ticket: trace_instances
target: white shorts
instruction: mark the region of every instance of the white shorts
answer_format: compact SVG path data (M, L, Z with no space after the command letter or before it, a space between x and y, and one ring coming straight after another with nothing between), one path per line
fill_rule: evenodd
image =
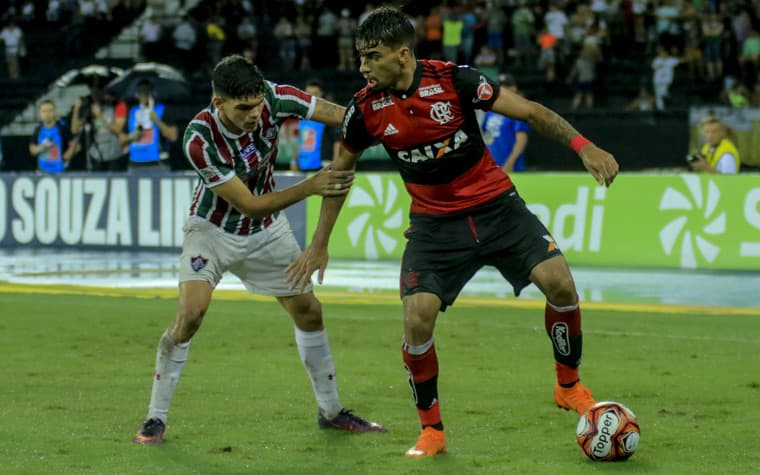
M311 283L302 291L290 289L285 280L285 268L302 252L292 232L285 213L281 212L271 225L252 235L236 235L225 232L220 228L201 218L191 216L186 222L183 229L185 234L180 261L179 282L198 280L208 281L215 289L225 272L229 271L237 276L249 292L270 296L292 296L313 291Z

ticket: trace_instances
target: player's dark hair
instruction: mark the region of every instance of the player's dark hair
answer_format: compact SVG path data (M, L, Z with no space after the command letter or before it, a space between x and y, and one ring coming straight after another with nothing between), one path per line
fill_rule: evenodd
M262 73L254 63L249 59L241 55L230 55L220 60L214 68L212 72L212 87L215 95L219 95L231 99L236 99L259 96L264 90L264 79Z
M376 46L381 43L386 46L393 48L405 45L411 49L414 45L415 33L414 27L407 16L399 10L389 7L381 7L374 10L359 26L356 33L356 46L362 48L371 48Z

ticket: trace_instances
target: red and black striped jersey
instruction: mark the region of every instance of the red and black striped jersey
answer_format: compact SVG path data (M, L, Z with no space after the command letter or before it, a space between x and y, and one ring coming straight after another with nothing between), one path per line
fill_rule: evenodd
M447 214L461 212L485 203L513 187L511 180L495 163L483 141L474 109L490 110L499 93L499 86L475 68L434 60L419 60L411 87L406 91L376 91L366 87L354 95L348 106L343 127L344 143L347 149L356 153L380 141L396 165L412 198L411 212L425 214Z

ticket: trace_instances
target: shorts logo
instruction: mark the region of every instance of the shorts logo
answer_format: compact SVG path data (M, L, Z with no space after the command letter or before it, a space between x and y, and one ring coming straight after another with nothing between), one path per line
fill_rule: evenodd
M408 289L413 289L417 287L419 278L419 272L410 270L405 273L403 278L404 286Z
M477 101L487 101L491 99L493 95L493 87L489 84L484 76L480 76L479 83L477 90Z
M204 258L200 255L193 257L192 256L190 260L191 268L196 272L198 272L206 266L208 262L208 258Z
M451 104L448 100L447 102L437 102L432 104L430 112L430 117L437 122L442 125L447 123L454 119L454 117L451 111Z
M445 92L440 84L434 84L432 85L423 87L419 89L419 96L422 98L442 93Z
M567 356L570 354L570 345L568 324L561 322L556 322L551 329L551 338L555 348L560 355Z

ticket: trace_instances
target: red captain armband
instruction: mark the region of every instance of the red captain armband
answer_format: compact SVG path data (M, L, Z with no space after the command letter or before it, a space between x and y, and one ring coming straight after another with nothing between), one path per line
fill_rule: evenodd
M575 135L570 142L570 147L574 150L577 155L585 145L592 143L589 140L581 135Z

